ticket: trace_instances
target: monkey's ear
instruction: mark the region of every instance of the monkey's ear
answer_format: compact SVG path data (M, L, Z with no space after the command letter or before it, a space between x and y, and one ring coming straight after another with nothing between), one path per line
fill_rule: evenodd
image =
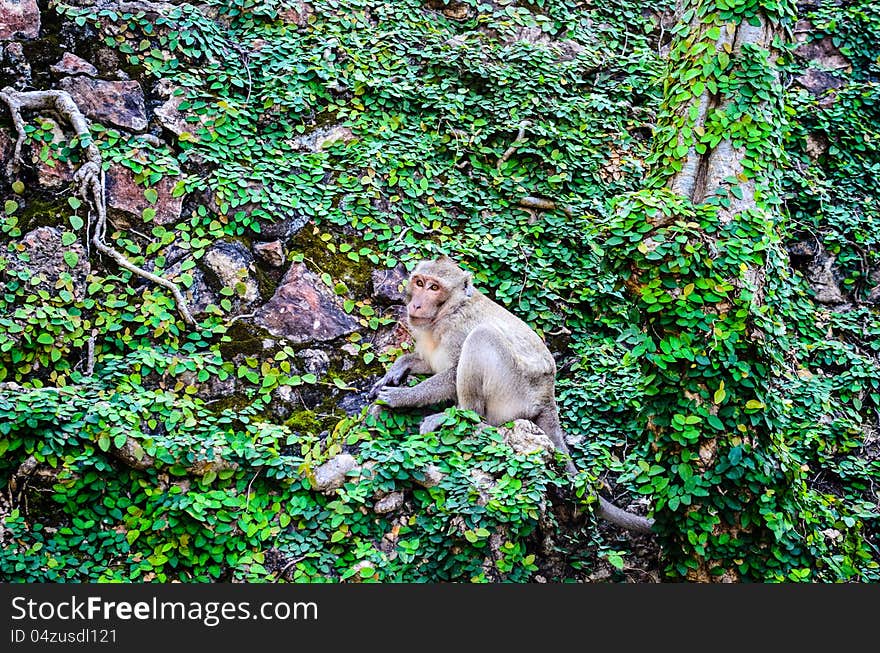
M466 273L465 277L464 286L464 290L465 296L469 298L473 296L474 291L474 287L472 281L472 276L470 273Z

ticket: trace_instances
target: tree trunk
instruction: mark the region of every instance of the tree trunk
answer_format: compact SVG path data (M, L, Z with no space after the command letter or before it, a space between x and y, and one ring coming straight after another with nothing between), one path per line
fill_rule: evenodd
M800 579L815 567L814 554L804 545L800 513L810 500L799 466L790 461L782 435L784 404L772 391L773 377L783 364L785 328L767 300L769 281L783 278L786 261L779 234L778 166L782 157L781 138L785 124L777 59L784 24L794 16L793 6L784 6L772 15L754 3L747 9L722 0L681 3L655 139L649 188L618 199L606 244L609 260L623 276L625 286L640 312L644 339L634 352L643 362L646 395L642 421L653 459L645 462L637 480L654 499L656 526L671 574L693 581L781 580Z

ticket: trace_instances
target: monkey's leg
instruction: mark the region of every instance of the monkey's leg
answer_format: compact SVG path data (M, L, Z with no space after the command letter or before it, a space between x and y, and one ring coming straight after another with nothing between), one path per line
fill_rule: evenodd
M447 402L454 400L456 395L455 388L455 369L451 368L426 379L415 386L407 387L383 387L377 394L377 402L384 404L392 408L407 408L418 407Z

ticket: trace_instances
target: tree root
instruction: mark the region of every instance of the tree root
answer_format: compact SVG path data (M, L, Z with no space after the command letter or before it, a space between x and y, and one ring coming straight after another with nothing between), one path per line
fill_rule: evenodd
M18 135L13 156L7 167L7 173L11 179L18 176L21 164L21 148L26 136L24 121L21 114L23 110L40 111L54 111L70 123L79 139L85 154L86 160L73 176L79 188L79 195L93 207L97 217L90 241L98 251L114 260L121 267L170 291L176 303L179 313L187 324L195 325L196 321L192 316L186 300L177 284L141 268L130 261L120 252L105 243L104 239L107 219L105 192L105 181L100 151L91 139L87 120L68 92L57 90L34 91L22 92L6 86L0 93L0 98L8 107Z
M500 169L501 167L513 154L521 143L527 140L525 131L527 127L531 125L531 121L525 120L520 123L517 135L515 139L498 160L496 164L496 169Z

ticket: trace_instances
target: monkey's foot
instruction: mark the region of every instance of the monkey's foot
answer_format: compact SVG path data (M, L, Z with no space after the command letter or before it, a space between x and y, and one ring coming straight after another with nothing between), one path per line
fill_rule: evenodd
M446 414L442 412L426 416L421 422L419 430L421 435L436 431L444 424L447 418Z

